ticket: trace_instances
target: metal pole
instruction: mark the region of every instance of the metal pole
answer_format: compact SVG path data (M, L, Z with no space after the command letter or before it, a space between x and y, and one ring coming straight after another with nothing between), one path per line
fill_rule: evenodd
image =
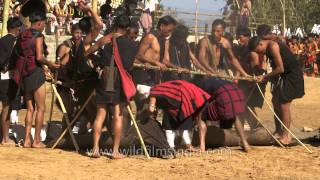
M10 0L4 0L4 6L2 14L3 15L2 18L2 28L1 37L5 35L7 32L7 23L9 15L9 8Z

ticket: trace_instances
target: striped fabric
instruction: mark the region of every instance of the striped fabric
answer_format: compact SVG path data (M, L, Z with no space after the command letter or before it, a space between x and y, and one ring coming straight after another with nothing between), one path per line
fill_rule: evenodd
M213 101L210 102L207 107L207 116L208 120L218 121L219 120L226 120L234 118L239 114L244 112L245 110L245 97L243 93L237 85L233 83L228 83L223 85L215 91L211 92L212 97Z
M206 102L211 96L195 85L185 81L177 80L173 81L169 81L155 86L151 89L150 96L157 98L157 106L162 109L166 110L171 113L173 117L176 117L176 120L180 122L193 115L197 112L204 106Z

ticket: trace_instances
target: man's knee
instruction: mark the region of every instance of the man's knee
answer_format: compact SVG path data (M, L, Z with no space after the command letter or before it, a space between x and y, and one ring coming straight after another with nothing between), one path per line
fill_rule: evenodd
M38 106L37 107L37 112L39 112L44 113L45 111L45 105L40 105Z
M27 111L30 113L34 113L35 110L33 105L31 105L27 107Z
M206 122L200 119L198 125L200 129L206 129L207 127L206 123L204 123Z
M115 123L121 123L123 118L121 115L114 115L113 119Z
M284 104L282 104L280 105L282 112L289 112L290 110L290 104L288 103Z
M10 107L8 103L7 102L3 102L2 105L2 110L0 112L5 113L7 113L9 111Z

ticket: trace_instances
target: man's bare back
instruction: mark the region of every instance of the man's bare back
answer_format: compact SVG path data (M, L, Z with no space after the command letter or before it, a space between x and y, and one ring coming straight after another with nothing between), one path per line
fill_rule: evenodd
M136 62L141 63L148 63L152 65L160 66L162 68L166 66L160 62L160 44L156 36L150 33L143 38L143 39L139 47L139 49L138 53L136 57Z

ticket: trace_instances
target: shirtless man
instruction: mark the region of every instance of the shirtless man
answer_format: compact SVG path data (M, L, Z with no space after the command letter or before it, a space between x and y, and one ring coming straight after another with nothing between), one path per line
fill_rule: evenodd
M161 18L160 18L158 23L157 26L157 30L158 31L149 33L143 38L139 47L138 53L136 57L136 62L139 63L148 63L152 65L158 66L162 69L166 69L166 64L162 63L163 59L165 50L165 44L168 40L177 23L175 19L170 16L165 16Z
M189 30L186 26L182 25L177 25L177 26L172 34L169 41L166 42L165 47L165 53L163 61L166 65L166 66L178 69L182 71L188 71L192 70L192 65L203 72L207 73L211 73L210 72L206 70L198 60L191 50L191 49L187 41L187 39L189 35ZM181 79L182 77L176 73L172 73L168 72L168 74L171 74L171 80L176 79ZM191 80L189 75L183 75L184 78L182 80L190 81ZM185 79L187 77L188 77L190 78Z
M177 23L175 19L174 19L170 16L165 16L161 18L160 17L157 27L158 31L156 32L152 32L148 34L142 39L137 56L136 57L136 62L139 63L148 63L152 65L158 66L163 69L166 69L166 65L165 64L161 62L164 56L164 53L165 41L168 40ZM110 40L110 36L104 36L104 37L98 40L95 44L93 48L91 48L85 52L85 56L86 56L94 52L100 47L105 44L107 44Z
M224 31L226 27L226 23L222 20L220 19L216 19L212 24L212 34L211 36L202 38L199 43L200 44L199 53L199 59L203 66L207 68L207 70L213 73L217 73L218 69L221 69L221 67L223 63L221 61L223 57L223 52L225 52L227 56L230 60L232 65L236 68L242 76L249 76L244 70L241 66L238 60L233 53L231 43L224 37L223 36Z

